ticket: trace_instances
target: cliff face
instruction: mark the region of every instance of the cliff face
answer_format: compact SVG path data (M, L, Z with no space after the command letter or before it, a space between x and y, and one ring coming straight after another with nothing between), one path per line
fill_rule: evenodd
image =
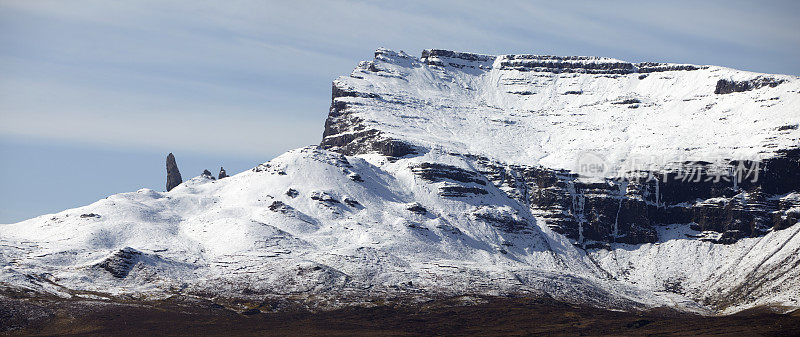
M555 170L539 167L515 166L508 168L484 158L477 161L482 173L491 178L493 183L521 202L528 204L532 211L546 218L547 224L554 230L565 235L584 247L609 247L609 243L625 243L632 244L653 243L658 241L658 227L673 224L690 224L695 233L687 235L703 241L725 244L730 244L742 238L761 236L772 230L786 229L800 221L800 186L797 175L800 170L800 154L797 149L778 152L778 156L755 163L747 163L748 167L758 167L760 178L754 181L753 176L742 180L741 172L734 177L738 163L727 163L735 169L733 174L719 178L709 165L690 163L680 169L694 172L690 174L668 171L644 172L641 179L605 179L601 182L582 182L577 174L563 170Z
M546 219L548 226L584 247L607 247L611 243L639 244L657 242L659 225L691 224L693 238L727 245L745 237L754 237L795 224L800 216L800 132L796 126L800 118L800 80L791 76L757 74L719 67L647 62L633 63L602 57L527 55L492 56L441 50L424 50L420 59L400 52L378 49L373 60L360 63L350 76L337 78L333 85L331 107L320 147L348 155L376 153L392 158L414 156L434 150L461 156L472 162L473 174L500 189ZM468 186L443 195L460 197L478 193L485 186ZM431 169L458 182L467 173L436 169ZM596 166L600 172L586 172L587 164Z

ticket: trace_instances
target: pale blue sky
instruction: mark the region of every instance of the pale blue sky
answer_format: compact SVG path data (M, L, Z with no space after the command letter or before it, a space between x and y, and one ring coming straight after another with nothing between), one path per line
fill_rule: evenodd
M630 61L657 61L719 65L760 72L800 75L800 3L793 1L657 1L579 1L575 2L533 1L395 1L387 2L349 1L94 1L0 0L0 220L2 224L86 204L109 195L145 187L164 190L164 155L174 151L184 177L197 176L205 167L215 172L223 164L231 174L248 169L287 150L319 142L330 99L330 83L336 76L348 74L360 60L370 59L378 46L419 54L423 48L440 48L491 54L518 53L607 56Z

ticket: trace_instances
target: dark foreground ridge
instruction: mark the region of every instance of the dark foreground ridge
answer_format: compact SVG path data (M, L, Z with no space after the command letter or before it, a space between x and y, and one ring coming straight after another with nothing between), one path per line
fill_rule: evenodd
M56 335L105 336L112 335L217 335L302 336L306 335L347 336L479 335L484 336L533 335L654 335L667 334L676 336L797 336L800 332L800 313L779 314L762 310L752 310L725 317L705 317L677 313L667 309L636 313L628 313L568 305L549 300L520 298L457 297L410 305L377 302L373 307L352 307L316 313L297 307L276 312L267 312L277 303L241 303L221 305L210 301L184 298L142 303L116 303L82 300L55 301L51 300L26 301L13 299L0 299L0 334L37 336Z

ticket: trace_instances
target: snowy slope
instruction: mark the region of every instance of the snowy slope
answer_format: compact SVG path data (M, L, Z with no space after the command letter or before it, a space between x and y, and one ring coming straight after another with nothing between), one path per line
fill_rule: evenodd
M175 293L241 296L243 290L261 294L350 294L350 299L377 297L387 294L426 295L476 293L498 295L519 293L546 294L563 300L620 308L668 306L704 312L715 307L695 304L747 279L742 276L779 263L797 264L800 245L799 226L728 246L679 238L652 245L614 247L613 251L593 250L589 255L533 218L530 212L498 190L483 196L448 201L438 195L436 185L414 176L409 167L421 161L434 161L469 167L459 158L436 153L390 162L379 156L346 157L322 150L306 148L289 152L251 171L218 181L197 177L166 193L146 189L112 196L87 206L0 227L4 284L43 291L77 295L92 293L156 298ZM783 291L754 301L735 302L740 305L763 304L797 305L797 272L792 268L773 283L783 286ZM470 216L478 209L527 220L532 226L523 233L507 233L487 221ZM127 246L142 254L122 279L98 266ZM690 290L679 294L666 291L665 282L680 278ZM407 209L417 204L428 210L422 215ZM715 279L714 287L700 288ZM286 193L291 189L298 193L293 197ZM354 173L364 181L353 181Z
M427 51L421 60L400 52L379 49L374 60L361 63L350 76L339 77L333 84L341 90L362 93L356 97L337 97L334 101L349 105L349 115L362 120L358 126L379 130L389 137L426 147L440 147L451 151L485 156L503 162L530 165L540 164L549 168L572 169L580 153L593 152L606 159L611 167L609 175L636 164L629 162L632 157L647 164L715 158L748 159L770 157L775 150L800 145L800 93L800 78L786 75L766 75L714 66L696 66L661 64L660 68L695 69L653 72L660 67L648 67L605 58L592 58L557 61L550 70L522 66L525 57L549 58L545 56L521 55L490 56L471 54ZM781 83L774 87L766 86L755 90L715 95L715 87L719 80L745 81L767 77ZM586 64L609 64L618 66L605 72L589 73ZM563 64L580 64L587 69Z
M243 290L272 294L346 292L362 292L364 296L396 292L444 294L478 293L501 294L520 293L547 294L566 299L579 294L594 303L610 298L621 307L641 303L662 306L664 301L634 287L601 280L606 277L583 252L558 235L535 226L522 233L510 234L468 215L479 209L536 223L530 212L497 190L481 197L462 200L442 200L433 184L426 183L413 175L409 167L424 160L467 166L457 158L432 154L391 163L380 157L349 158L322 150L306 148L289 152L257 168L219 181L197 177L166 193L146 190L116 195L87 206L2 227L3 282L38 289L53 289L53 284L73 290L119 294L160 296L171 291L238 294ZM120 279L98 266L127 246L140 253L135 266ZM408 210L416 204L425 208L425 213Z
M618 245L611 250L594 250L590 253L603 269L608 271L617 279L653 290L683 294L704 303L721 309L727 313L759 305L797 307L800 296L800 272L798 268L800 248L800 225L785 230L772 232L762 237L744 239L733 245L722 245L674 236L670 239L657 243L638 246ZM682 232L686 230L685 226L676 225L664 232Z
M800 238L798 225L724 245L700 240L687 223L661 226L655 242L637 245L614 242L605 249L584 249L586 245L553 231L544 218L503 172L501 179L487 173L487 162L568 169L580 151L594 151L622 163L636 153L702 159L719 150L730 156L774 155L774 151L798 145L798 129L789 127L800 121L797 77L755 74L710 66L633 64L606 58L558 58L558 73L547 67L556 61L531 63L531 56L491 56L451 53L449 58L429 52L420 59L380 48L374 61L362 62L351 76L335 80L333 106L322 145L334 151L313 147L292 150L253 169L225 179L194 178L167 192L143 190L111 196L90 205L0 227L0 287L56 294L60 296L159 298L175 294L209 297L248 298L262 296L290 297L327 307L391 297L424 298L433 296L470 294L550 296L563 301L622 309L668 307L704 313L728 313L760 305L794 308L800 306ZM365 130L378 130L380 139L392 138L412 145L416 153L397 157L352 149ZM729 94L713 94L719 79L750 80L755 77L782 83ZM336 115L346 105L347 115ZM613 104L634 99L639 103Z

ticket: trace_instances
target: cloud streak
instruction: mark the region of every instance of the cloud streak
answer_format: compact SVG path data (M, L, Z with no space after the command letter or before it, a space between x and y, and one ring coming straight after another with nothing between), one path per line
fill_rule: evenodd
M537 53L599 55L637 61L664 61L723 65L755 71L800 74L800 39L796 17L799 6L791 2L756 3L738 2L674 2L664 3L579 1L568 3L509 1L499 4L476 1L401 2L323 1L283 2L243 1L139 1L135 2L79 1L11 1L0 2L0 124L0 133L126 147L230 153L259 156L318 142L329 103L330 80L350 72L358 61L369 58L376 47L402 49L415 54L426 48L442 48L489 53Z

